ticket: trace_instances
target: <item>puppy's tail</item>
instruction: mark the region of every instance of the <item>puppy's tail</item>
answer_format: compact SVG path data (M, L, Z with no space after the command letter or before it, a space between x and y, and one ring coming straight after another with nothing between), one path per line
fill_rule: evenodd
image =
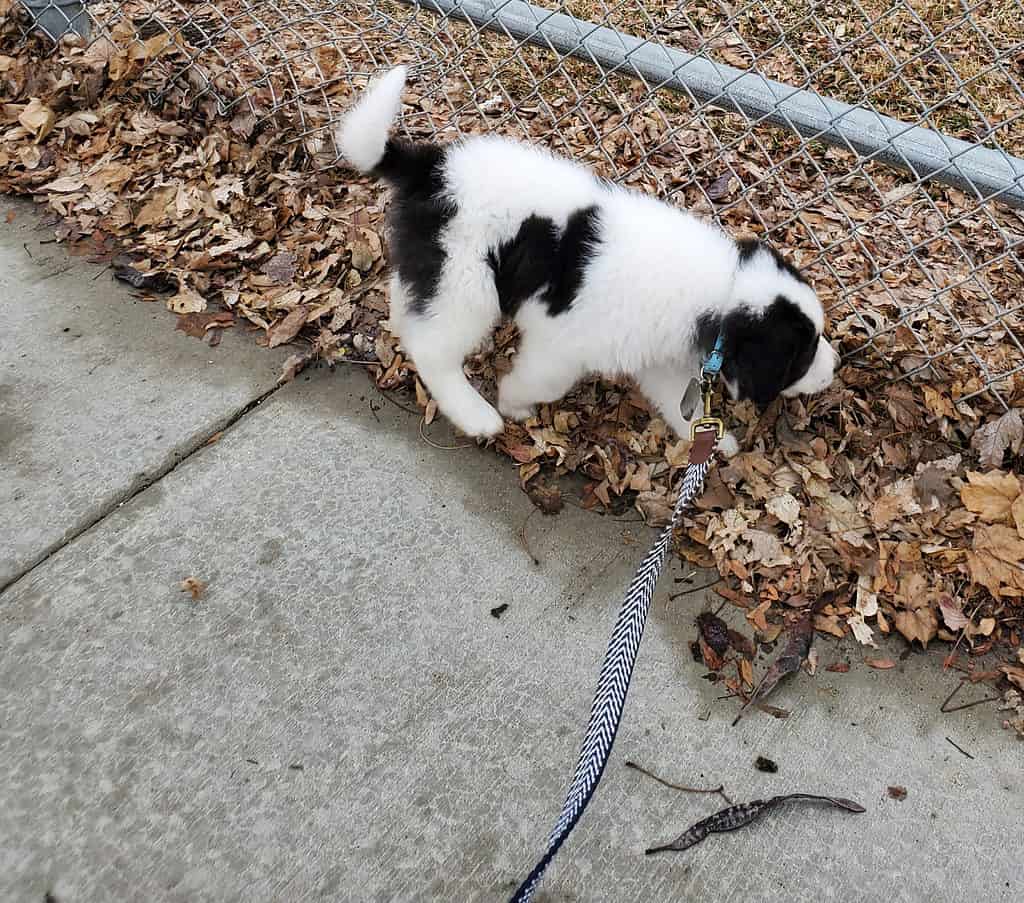
M407 67L400 66L393 69L369 86L353 108L345 115L336 132L336 144L342 156L359 171L367 173L376 169L383 159L387 149L389 133L401 107L401 98L407 76Z

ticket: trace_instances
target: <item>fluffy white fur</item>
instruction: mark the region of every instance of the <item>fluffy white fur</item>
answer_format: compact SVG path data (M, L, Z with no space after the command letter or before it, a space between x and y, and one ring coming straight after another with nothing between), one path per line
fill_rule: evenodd
M390 128L401 108L401 98L407 75L406 67L401 66L391 70L370 86L358 103L346 115L336 135L336 143L339 151L352 165L363 171L370 171L383 157Z
M536 296L521 305L515 317L523 338L511 372L499 382L498 409L510 419L528 419L538 403L557 401L585 375L632 376L678 436L689 437L690 425L678 409L685 385L699 372L700 360L694 343L699 313L726 314L741 302L756 309L785 294L822 330L823 309L811 288L779 269L767 253L761 266L745 267L737 280L738 245L721 230L663 202L600 181L586 168L541 149L498 137L470 137L448 148L445 166L446 183L458 211L441 235L446 256L437 293L422 314L410 308L409 293L396 273L391 280L391 323L442 411L465 434L488 438L503 431L503 417L470 385L463 371L464 358L480 346L501 318L493 273L486 263L488 250L515 234L522 221L533 213L564 224L572 212L596 203L600 207L601 247L611 249L592 260L570 310L553 317ZM405 71L393 70L362 98L340 127L340 147L351 162L369 172L382 158L389 125L396 114ZM822 339L812 367L786 394L820 391L830 383L838 355ZM730 436L721 448L728 453L737 449Z

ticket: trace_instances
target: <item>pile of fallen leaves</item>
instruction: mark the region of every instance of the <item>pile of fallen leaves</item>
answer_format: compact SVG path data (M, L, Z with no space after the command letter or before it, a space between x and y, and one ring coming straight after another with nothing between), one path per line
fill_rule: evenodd
M313 108L238 104L226 110L186 79L165 80L195 48L132 16L130 3L108 41L56 49L21 37L9 14L0 28L0 190L31 195L51 209L56 237L110 264L114 273L177 314L180 329L214 344L224 328L245 328L267 347L294 343L283 379L313 361L363 366L383 391L409 390L430 424L437 410L387 324L382 233L383 200L378 188L325 163L323 137L282 141L315 118ZM770 643L813 605L817 632L856 638L877 668L893 664L872 649L879 634L897 634L919 648L937 640L951 644L950 663L976 680L1008 681L1023 690L1024 557L1024 378L1006 380L1008 412L981 394L978 374L952 354L915 379L895 381L915 367L921 350L909 319L844 365L833 388L816 398L778 402L760 416L749 404L722 404L744 451L715 470L680 539L680 554L696 564L718 568L720 595L745 611L758 643ZM585 478L579 505L608 514L634 506L651 525L667 518L688 450L632 387L591 380L523 426L510 423L494 447L518 463L521 483L546 507L559 497L558 477L575 473ZM894 297L912 309L928 293L924 279L896 274L856 312L831 320L836 345L849 352L865 344L864 324L895 315ZM504 325L489 348L466 363L474 382L493 397L496 379L510 368L517 337L513 325ZM658 171L655 153L631 184L651 191L674 183L679 201L702 203L673 159ZM838 247L827 265L805 256L827 302L832 277L861 268L859 241ZM834 221L821 199L805 211L823 231L876 213L855 194ZM997 329L985 337L985 351L1002 371L1014 362L1014 345ZM409 98L415 114L438 130L446 114L427 92ZM986 274L1018 299L1022 280L1002 257ZM973 308L971 286L958 284L947 297L962 318L990 316ZM746 695L752 688L752 646L736 658L735 691ZM935 254L929 276L951 286L959 261ZM596 101L582 115L614 132L618 114ZM971 218L952 218L963 242L986 242ZM783 226L779 237L796 246L798 261L808 239L798 228ZM934 205L946 214L964 202L952 190L941 190ZM929 321L928 341L949 341L950 322ZM330 88L340 107L355 88L341 79ZM1024 222L1014 210L990 214L1020 231ZM716 147L694 133L694 153L712 158ZM630 148L612 143L601 150L629 163ZM764 197L757 207L762 218L783 201ZM744 210L736 205L722 219L739 226ZM808 179L798 159L785 178ZM533 122L526 104L515 111L519 124ZM732 166L756 165L737 148Z

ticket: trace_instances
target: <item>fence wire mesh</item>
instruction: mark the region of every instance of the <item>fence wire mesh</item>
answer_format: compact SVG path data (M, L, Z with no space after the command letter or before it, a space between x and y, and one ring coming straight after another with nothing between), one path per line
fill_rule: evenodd
M544 143L595 168L601 175L717 219L733 232L755 232L784 248L815 282L844 351L869 365L874 353L896 361L906 378L944 379L963 400L986 391L1005 407L1024 400L1024 214L1024 6L1020 0L849 0L825 3L812 0L673 3L663 0L575 0L529 4L513 0L229 0L215 3L174 0L112 4L26 0L22 14L52 34L74 30L94 54L126 48L145 63L153 103L171 101L232 119L242 133L273 127L288 141L301 142L311 168L336 162L330 127L370 75L401 61L413 67L413 83L403 127L414 136L444 139L489 130ZM858 139L849 124L859 122L869 139Z

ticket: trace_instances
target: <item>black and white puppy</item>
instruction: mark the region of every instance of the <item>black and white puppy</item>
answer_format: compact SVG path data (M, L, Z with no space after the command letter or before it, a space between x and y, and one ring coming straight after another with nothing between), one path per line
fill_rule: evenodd
M503 430L502 416L471 386L462 370L466 356L478 348L504 315L515 318L522 336L512 371L499 382L498 409L513 420L531 417L537 404L557 400L585 375L632 376L678 436L689 437L690 423L679 409L683 391L720 334L724 337L724 379L731 396L765 405L777 396L818 392L830 384L839 357L822 336L824 313L816 294L798 272L769 247L754 241L737 242L716 227L656 199L606 183L581 166L539 148L495 136L471 137L449 145L413 144L388 137L399 111L407 70L399 66L371 86L342 122L336 136L341 154L360 171L372 173L392 185L388 235L393 268L390 289L390 322L440 409L464 434L490 438ZM729 436L720 446L727 455L737 448Z

